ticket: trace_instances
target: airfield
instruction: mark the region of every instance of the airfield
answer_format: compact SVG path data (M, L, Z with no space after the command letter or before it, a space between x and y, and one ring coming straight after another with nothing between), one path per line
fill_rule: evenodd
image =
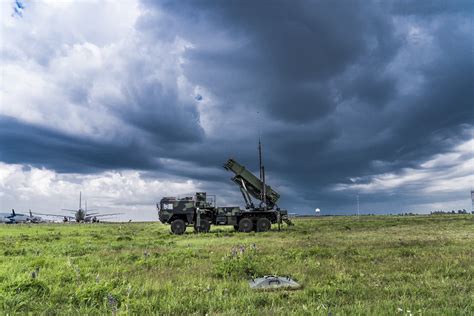
M296 225L263 233L238 233L229 228L213 228L209 234L194 234L191 228L182 236L169 234L169 226L158 223L35 224L0 225L0 314L18 313L77 314L144 314L156 313L174 315L234 315L238 314L357 315L472 315L474 308L474 215L433 215L429 216L401 216L321 217L294 219ZM272 274L290 276L303 286L298 290L255 291L249 288L249 278Z

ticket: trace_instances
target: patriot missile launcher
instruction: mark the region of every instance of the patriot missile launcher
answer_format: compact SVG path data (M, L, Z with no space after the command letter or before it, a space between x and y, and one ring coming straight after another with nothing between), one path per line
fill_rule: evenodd
M235 230L242 232L249 232L254 231L261 232L268 231L272 224L278 224L279 228L282 222L292 225L292 223L289 219L287 210L280 209L277 205L280 195L268 185L265 182L265 173L264 168L261 162L261 147L259 142L260 160L260 179L258 178L235 160L229 159L223 167L234 174L232 181L238 185L242 194L246 205L246 209L241 209L237 206L225 207L220 207L216 206L216 199L214 195L209 195L205 192L197 192L194 196L181 198L175 197L164 197L157 205L159 219L163 223L170 224L172 233L177 234L183 234L188 226L193 226L196 232L209 232L211 225L233 225ZM252 197L260 201L257 206L253 203Z

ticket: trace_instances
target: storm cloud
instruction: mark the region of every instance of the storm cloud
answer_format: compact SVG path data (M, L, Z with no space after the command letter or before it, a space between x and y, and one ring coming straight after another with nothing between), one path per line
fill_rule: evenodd
M253 170L257 169L257 141L263 140L265 163L269 181L283 196L280 205L294 212L309 212L316 207L333 212L354 210L354 195L360 194L365 210L370 212L427 211L434 207L459 208L469 205L469 184L473 182L472 149L468 146L473 130L474 71L472 22L474 9L471 1L372 1L132 1L105 5L79 4L51 7L41 3L26 4L21 15L13 14L14 4L4 6L8 12L2 25L2 104L0 110L0 160L5 163L44 168L62 174L100 175L108 171L135 170L144 178L162 181L194 181L195 187L217 193L225 203L241 203L222 166L232 156ZM432 162L457 154L455 166ZM92 11L95 19L89 26L77 21ZM38 26L42 18L52 22ZM434 175L416 178L409 174Z

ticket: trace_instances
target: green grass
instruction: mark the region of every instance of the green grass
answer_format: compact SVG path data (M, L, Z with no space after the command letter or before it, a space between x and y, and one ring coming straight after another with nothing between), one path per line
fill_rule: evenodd
M474 315L474 215L454 215L450 216L415 216L328 217L295 220L295 226L265 233L235 233L231 229L213 227L211 233L199 235L189 232L181 236L170 235L168 226L157 223L0 225L0 313L95 314L152 314L261 314L382 315L420 315ZM289 275L303 285L302 290L290 291L254 292L248 287L248 278L269 274Z

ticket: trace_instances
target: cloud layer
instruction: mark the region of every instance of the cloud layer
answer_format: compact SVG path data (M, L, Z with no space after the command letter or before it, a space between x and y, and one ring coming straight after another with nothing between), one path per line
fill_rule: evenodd
M367 210L380 212L409 207L423 212L434 206L449 208L469 207L469 187L472 183L472 140L474 63L472 56L472 2L400 1L391 3L296 1L242 1L136 1L109 2L102 6L92 1L76 3L62 2L26 3L20 14L14 12L14 3L2 2L2 75L0 117L0 157L3 169L18 166L15 172L28 175L33 170L42 170L66 181L87 177L108 178L109 174L124 172L149 184L147 197L173 194L175 186L163 191L151 188L159 183L200 183L191 187L215 192L225 203L241 203L221 165L231 156L256 170L256 141L262 137L269 181L282 195L281 205L297 212L308 212L317 207L327 210L354 210L354 194L363 194ZM1 207L10 207L22 193L11 188L8 199L2 198ZM455 154L457 163L449 165L432 162ZM118 196L106 206L120 205ZM413 192L412 185L423 189Z

